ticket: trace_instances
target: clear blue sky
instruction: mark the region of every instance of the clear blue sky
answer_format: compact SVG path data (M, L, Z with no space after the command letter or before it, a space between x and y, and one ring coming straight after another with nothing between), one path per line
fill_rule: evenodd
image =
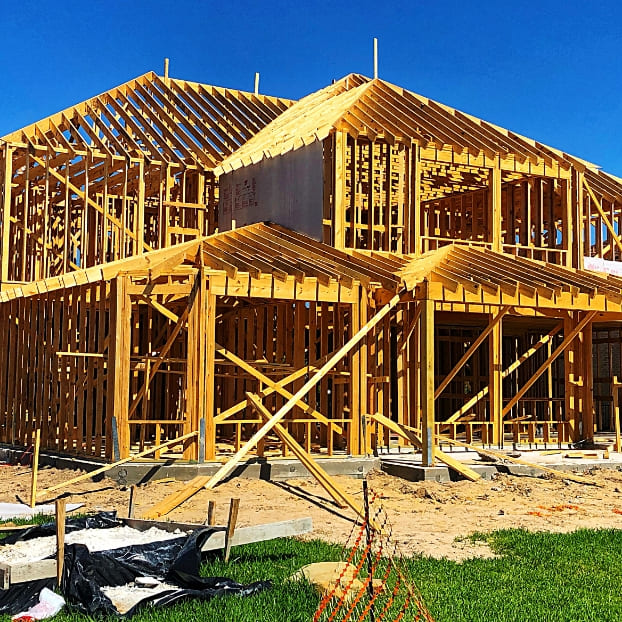
M372 37L379 38L380 77L602 165L605 170L622 176L622 2L526 0L480 2L464 0L395 2L320 2L300 0L255 2L172 0L75 0L20 2L0 0L1 43L0 48L0 136L150 70L162 72L163 57L171 57L171 76L252 91L255 70L261 73L261 92L298 98L350 72L372 74Z

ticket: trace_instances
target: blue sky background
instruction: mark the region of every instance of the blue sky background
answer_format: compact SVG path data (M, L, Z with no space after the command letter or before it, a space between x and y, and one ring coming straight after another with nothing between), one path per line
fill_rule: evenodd
M170 76L252 91L255 70L261 72L261 93L298 98L350 72L372 74L372 38L379 37L380 77L599 164L605 169L622 177L622 3L612 0L603 2L532 0L485 2L472 1L352 2L291 1L253 2L174 0L65 0L58 2L0 0L1 43L0 48L0 136L153 69L161 73L165 55L171 59Z

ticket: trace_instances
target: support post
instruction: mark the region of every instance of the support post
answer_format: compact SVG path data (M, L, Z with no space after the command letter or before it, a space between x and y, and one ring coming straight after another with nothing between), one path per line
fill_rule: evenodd
M345 210L346 166L347 136L346 132L338 131L334 135L334 157L335 161L333 193L333 243L335 248L342 249L345 247Z
M9 264L11 256L10 250L10 221L11 209L12 187L12 148L7 144L5 144L4 153L3 171L2 216L2 245L0 248L1 262L0 286L9 281Z
M110 354L108 361L107 380L108 391L107 402L107 429L112 431L113 416L116 419L119 443L119 460L129 456L130 445L128 416L129 408L130 373L131 319L131 301L127 289L127 277L121 275L112 280L110 291ZM107 449L107 457L112 459L112 449L111 444Z
M216 296L210 292L206 275L201 271L198 275L197 291L192 302L188 317L187 345L188 343L188 365L186 377L187 409L188 428L186 432L201 430L198 443L194 443L195 450L188 450L186 458L212 461L215 457L215 432L213 414L214 387L215 326L216 304Z
M575 428L576 414L577 410L575 384L576 357L575 344L571 343L564 353L564 368L565 384L564 397L566 430L558 430L558 438L560 443L567 440L566 435L568 431L572 440L577 440L575 437ZM576 323L572 312L569 312L567 317L564 318L564 335L566 336L571 333Z
M143 157L139 161L139 169L137 183L138 188L137 207L137 223L135 223L135 227L137 250L137 254L143 254L145 250L145 166L145 161Z
M619 381L617 376L613 376L612 381L612 398L613 402L612 407L614 421L615 439L614 450L619 454L622 450L621 431L620 420L619 391L622 385Z
M573 262L574 234L572 200L572 190L570 180L565 179L561 181L561 192L562 208L564 216L562 225L563 247L566 252L565 263L565 267L572 268Z
M573 177L573 182L575 186L573 196L575 217L574 222L576 234L575 247L577 254L576 263L573 267L580 269L584 269L584 263L583 240L586 235L585 226L583 221L584 203L584 173L578 172Z
M419 144L412 144L411 168L411 203L410 208L412 228L412 246L409 250L417 256L422 255L422 229L421 182L421 171L420 148Z
M490 218L492 251L502 252L502 220L501 179L501 170L496 162L494 167L490 169L489 173L488 194L488 210Z
M503 395L502 372L502 319L493 328L489 336L489 387L490 421L493 426L493 443L498 447L503 447ZM491 315L491 323L495 317Z
M205 381L204 396L204 400L202 408L202 417L205 424L205 442L204 451L205 459L209 461L215 459L216 455L216 428L214 420L215 409L214 407L215 385L215 355L216 311L216 295L209 290L209 282L205 292L206 312L205 337L205 356L204 377Z
M583 424L582 435L582 439L593 442L594 438L594 420L593 397L593 358L592 335L592 324L588 322L582 333L582 354L581 358L583 367L582 378L583 376L583 405L582 420Z
M422 309L420 320L421 324L420 347L421 373L422 434L422 460L423 466L434 466L434 427L435 423L434 374L434 314L435 306L434 301L427 298L421 301Z

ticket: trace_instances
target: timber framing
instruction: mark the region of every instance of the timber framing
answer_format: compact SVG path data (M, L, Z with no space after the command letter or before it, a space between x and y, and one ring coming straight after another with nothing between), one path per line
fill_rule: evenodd
M154 459L226 460L218 479L227 475L242 458L295 455L317 472L316 456L359 455L400 443L414 445L426 466L444 457L437 444L443 436L461 443L503 446L507 442L559 443L593 439L595 432L619 430L617 393L622 347L622 180L577 157L379 79L352 74L298 101L163 77L151 72L0 139L0 341L11 355L0 369L0 442L29 446L38 434L42 449L114 461L151 451ZM206 480L194 484L192 490L217 483Z

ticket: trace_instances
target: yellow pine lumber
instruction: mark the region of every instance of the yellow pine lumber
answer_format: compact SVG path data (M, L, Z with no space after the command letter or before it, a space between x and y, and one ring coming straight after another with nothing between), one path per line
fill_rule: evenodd
M279 422L274 427L276 433L308 470L333 498L340 507L350 506L358 515L363 516L363 510L349 494L336 484L328 474L299 444ZM272 415L263 405L258 395L250 393L247 393L248 400L252 407L267 420L271 419Z
M310 380L305 383L283 406L279 411L272 416L240 449L232 458L228 461L205 483L204 487L208 489L212 488L224 478L232 472L239 463L247 454L297 403L312 388L374 327L400 302L400 294L394 297L345 344L335 352ZM194 486L189 485L181 491L162 501L149 512L150 517L156 512L160 512L159 517L166 514L192 496L199 490ZM198 481L198 477L193 482Z
M316 370L319 361L294 372L289 377L276 382L221 345L216 342L214 351L237 365L249 374L264 384L272 392L276 392L288 399L294 395L283 386L309 372ZM300 398L295 405L301 408L306 414L314 417L325 425L329 424L328 418L318 411L312 408ZM141 299L170 319L179 322L179 317L163 305L146 297L142 297ZM215 423L222 423L225 418L234 414L245 407L245 400L242 407L235 406L217 416ZM335 432L343 435L343 428L337 424L332 424ZM137 405L144 392L139 392L133 403ZM131 407L130 412L130 417L136 408Z
M400 301L400 295L396 294L385 306L339 349L329 359L312 378L311 378L269 419L243 446L225 465L219 469L206 485L206 488L212 488L225 477L232 472L237 465L247 454L276 424L282 420L301 398L305 395L374 327L383 320Z
M30 503L31 509L35 507L37 495L37 489L38 469L40 446L40 428L37 428L35 435L35 440L32 465L33 472L32 470L31 491Z
M149 448L143 451L113 463L108 464L89 472L66 481L47 488L38 492L36 496L46 496L53 492L67 487L71 485L91 478L97 475L105 472L115 467L131 461L145 456L168 446L173 445L198 435L198 431L193 431L179 437Z
M585 477L561 471L535 463L511 457L501 452L488 449L484 449L458 440L436 435L438 439L450 444L458 445L485 455L488 455L497 459L510 462L517 464L531 467L551 474L557 477L579 483L600 487L603 487L593 480Z
M380 414L368 415L368 417L391 430L403 438L409 441L418 448L422 448L422 441L412 430L407 427L397 423ZM475 481L481 479L481 475L459 461L449 456L437 447L434 448L434 457L471 481Z

